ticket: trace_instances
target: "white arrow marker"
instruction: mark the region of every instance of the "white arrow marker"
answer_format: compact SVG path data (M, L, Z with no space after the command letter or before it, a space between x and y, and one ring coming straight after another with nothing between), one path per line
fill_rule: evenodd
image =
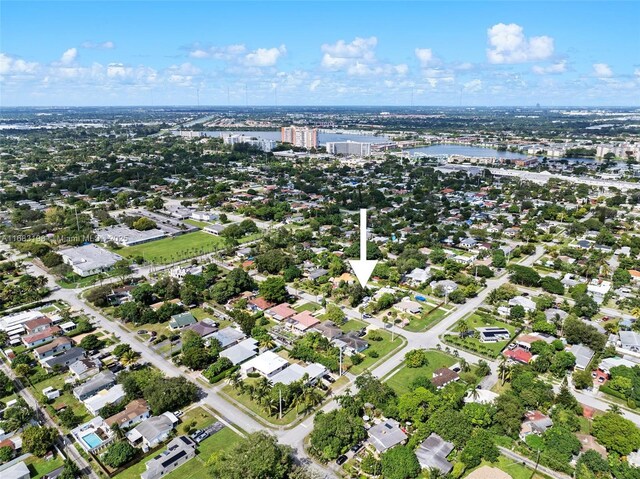
M350 260L350 263L355 274L359 282L363 288L366 287L368 281L378 261L376 260L366 260L367 248L367 234L366 217L367 209L360 209L360 260Z

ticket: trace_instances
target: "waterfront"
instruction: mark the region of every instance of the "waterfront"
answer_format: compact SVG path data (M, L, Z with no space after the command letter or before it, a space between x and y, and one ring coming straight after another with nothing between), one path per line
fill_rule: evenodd
M383 143L389 141L388 136L379 136L337 133L328 133L318 132L318 140L319 144L326 144L327 142L346 141L351 140L349 141L372 143ZM281 132L276 130L256 131L230 130L217 130L213 131L207 131L201 132L206 136L215 137L219 137L221 133L232 134L243 134L247 136L256 137L273 140L280 141L281 137Z

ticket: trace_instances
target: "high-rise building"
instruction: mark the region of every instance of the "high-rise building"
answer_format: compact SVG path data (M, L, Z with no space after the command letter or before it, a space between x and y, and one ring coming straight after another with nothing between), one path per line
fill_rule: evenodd
M326 149L327 153L341 155L369 156L371 153L371 143L350 141L344 141L340 142L326 142Z
M318 143L317 140L318 137L316 128L290 126L290 127L281 127L281 141L284 143L290 143L297 147L310 148L317 148Z

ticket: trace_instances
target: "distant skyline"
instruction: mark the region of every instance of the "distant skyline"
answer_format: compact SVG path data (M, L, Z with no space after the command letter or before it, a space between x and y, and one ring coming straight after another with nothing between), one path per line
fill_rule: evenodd
M557 1L553 2L400 2L312 2L118 1L114 2L3 1L0 6L0 106L248 105L297 105L532 106L640 106L640 2Z

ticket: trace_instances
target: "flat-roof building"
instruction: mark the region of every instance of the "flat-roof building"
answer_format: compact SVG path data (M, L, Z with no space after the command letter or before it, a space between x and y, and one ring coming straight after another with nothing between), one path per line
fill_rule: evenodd
M72 267L73 272L82 277L91 276L108 270L114 266L116 262L123 258L119 255L111 252L94 244L89 244L83 246L64 249L59 251L64 263Z

